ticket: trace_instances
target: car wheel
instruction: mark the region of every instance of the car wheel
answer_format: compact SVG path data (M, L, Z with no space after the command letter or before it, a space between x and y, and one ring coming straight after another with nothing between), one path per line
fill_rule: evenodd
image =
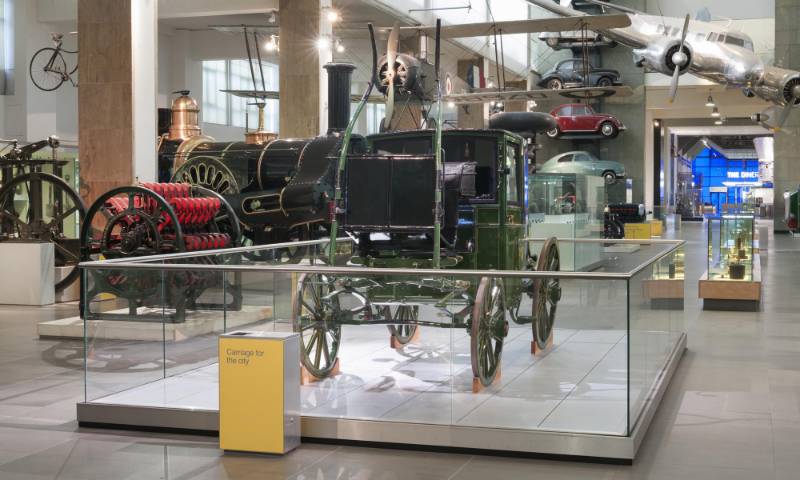
M618 134L618 129L611 121L606 121L601 124L599 128L599 132L603 137L608 138L615 138Z
M559 131L558 127L554 128L546 131L546 135L550 138L554 139L558 137L559 136L561 132Z
M559 90L563 88L563 83L560 79L556 78L551 78L547 83L547 88L550 89L555 90Z
M613 83L611 79L608 77L601 77L597 82L597 86L600 87L611 87Z
M603 178L606 184L609 185L615 183L617 178L616 179L616 174L612 171L605 171L602 175Z

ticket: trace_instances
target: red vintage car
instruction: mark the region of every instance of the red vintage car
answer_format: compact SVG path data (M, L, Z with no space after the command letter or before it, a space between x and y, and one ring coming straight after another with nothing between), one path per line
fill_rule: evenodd
M613 138L626 128L615 116L606 114L596 113L591 106L582 104L564 104L557 107L550 112L556 119L557 123L557 127L546 132L547 136L551 138L556 138L563 134L598 134L607 138Z

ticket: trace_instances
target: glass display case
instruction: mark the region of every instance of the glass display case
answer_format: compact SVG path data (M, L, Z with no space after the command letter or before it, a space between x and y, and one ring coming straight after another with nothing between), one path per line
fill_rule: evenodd
M316 377L301 386L302 435L308 437L631 459L685 346L684 311L654 307L644 285L674 263L682 273L683 241L648 241L635 253L604 256L598 271L476 271L369 268L348 263L352 241L341 239L335 261L331 261L325 241L203 252L83 263L83 281L91 289L82 307L86 321L79 324L84 337L85 399L78 407L79 422L150 427L214 430L219 404L217 337L231 330L299 331L303 335L300 363ZM542 324L521 322L545 305L552 334L544 349L533 348ZM467 321L487 310L486 322L505 318L502 328L483 331L482 322ZM494 368L493 380L477 390L475 372ZM280 250L293 247L295 263L282 262ZM548 292L546 296L526 295L528 286ZM409 292L389 302L385 295L405 289ZM307 315L319 308L324 315Z
M753 260L755 240L755 218L751 215L725 215L708 219L708 280L753 281Z
M568 271L587 271L597 267L602 255L603 222L603 212L606 190L602 177L573 174L548 174L530 175L528 182L529 209L528 218L528 238L540 240L531 244L535 249L541 245L541 239L555 237L559 240L561 253L561 269Z

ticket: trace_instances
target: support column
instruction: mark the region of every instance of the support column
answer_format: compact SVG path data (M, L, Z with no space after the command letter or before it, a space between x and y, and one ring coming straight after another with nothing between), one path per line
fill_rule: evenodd
M78 95L79 138L81 177L81 195L88 203L113 187L132 184L135 180L146 181L155 179L156 165L155 147L156 139L156 115L155 104L156 78L155 65L157 0L78 0L79 60L80 84Z
M293 138L312 137L320 134L321 118L321 67L320 50L317 43L321 33L321 0L280 0L279 5L280 25L279 86L281 101L279 117L279 133L282 138Z
M796 190L800 184L800 119L800 115L795 111L790 116L780 131L774 135L774 231L784 232L788 230L784 221L785 208L784 193ZM800 0L775 0L775 52L782 52L783 66L790 68L800 65L800 26L797 22L797 12L800 7Z

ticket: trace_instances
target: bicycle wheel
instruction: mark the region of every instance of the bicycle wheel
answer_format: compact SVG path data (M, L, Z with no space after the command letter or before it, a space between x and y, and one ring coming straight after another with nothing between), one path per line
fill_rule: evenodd
M44 91L52 91L57 89L68 77L66 62L58 50L50 47L46 47L37 51L32 57L29 68L30 77L35 86Z

